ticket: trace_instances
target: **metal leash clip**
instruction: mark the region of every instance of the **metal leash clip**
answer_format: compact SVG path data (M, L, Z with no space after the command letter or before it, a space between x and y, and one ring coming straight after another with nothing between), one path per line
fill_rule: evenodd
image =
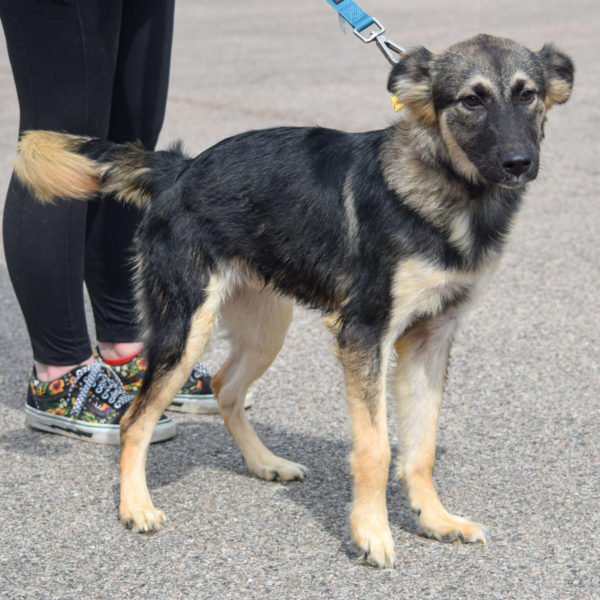
M390 64L394 65L400 61L401 57L406 51L403 47L383 35L386 30L382 23L375 18L372 18L376 28L369 32L368 37L362 34L363 31L367 31L371 26L361 31L355 28L353 30L354 34L365 43L369 43L375 41L377 46L381 51Z

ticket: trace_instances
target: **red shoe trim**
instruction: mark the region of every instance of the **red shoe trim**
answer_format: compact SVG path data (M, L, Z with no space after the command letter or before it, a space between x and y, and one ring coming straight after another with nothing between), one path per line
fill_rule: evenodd
M139 355L142 351L138 351L128 356L122 358L112 359L105 358L101 356L102 360L110 366L119 366L124 364L132 360Z

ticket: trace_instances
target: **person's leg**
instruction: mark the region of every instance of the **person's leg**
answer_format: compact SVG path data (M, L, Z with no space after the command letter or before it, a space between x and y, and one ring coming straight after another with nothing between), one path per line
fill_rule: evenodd
M4 218L4 239L9 272L30 333L35 365L27 390L26 423L33 428L100 443L119 444L120 420L131 400L117 374L100 361L93 361L86 325L83 298L85 240L88 202L58 202L52 205L41 205L13 178L8 195ZM106 138L108 130L123 0L71 0L67 2L40 2L36 0L0 0L0 11L18 94L21 112L20 129L50 129ZM175 436L174 422L163 416L154 431L152 442Z
M172 39L174 2L170 0L124 0L112 101L108 138L118 143L139 140L149 149L153 149L157 141L164 118L166 104ZM86 282L92 303L100 352L105 360L127 358L141 349L137 324L132 278L133 262L132 240L142 214L138 208L124 205L116 200L105 198L102 202L91 205L88 212L86 251Z
M101 203L91 204L88 210L88 233L86 249L86 282L93 306L100 355L117 373L129 393L137 393L146 369L145 361L141 353L132 281L132 239L142 214L134 207L124 205L106 197ZM168 85L173 24L174 0L124 0L122 20L112 102L108 139L117 142L140 140L146 148L154 149L164 118ZM198 364L171 406L173 410L207 413L218 413L218 408L210 386L210 374L204 365Z
M90 362L91 350L86 326L83 296L83 252L72 251L84 247L85 223L85 204L64 203L51 206L38 204L14 177L10 184L5 204L3 225L4 245L8 271L27 326L33 352L37 376L41 381L49 381L62 376L77 365Z
M108 131L110 108L121 14L121 0L66 3L0 0L0 12L20 105L20 131L31 129L50 129L105 137ZM84 256L87 202L58 202L52 205L41 205L13 177L8 190L3 223L4 244L9 273L28 328L38 377L48 380L58 378L74 366L91 361L91 351L85 319L83 296Z

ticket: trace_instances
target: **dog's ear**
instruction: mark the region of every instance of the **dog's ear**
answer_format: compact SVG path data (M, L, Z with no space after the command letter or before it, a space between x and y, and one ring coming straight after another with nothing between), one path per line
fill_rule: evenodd
M388 90L398 97L399 102L405 105L416 118L428 124L433 124L438 120L434 109L432 93L431 66L434 55L424 47L420 47L407 52L393 68L390 74L388 82Z
M574 66L572 61L568 56L551 44L545 44L538 53L544 67L547 81L546 82L547 88L545 102L547 109L555 104L560 104L566 102L570 97L573 85L574 75Z

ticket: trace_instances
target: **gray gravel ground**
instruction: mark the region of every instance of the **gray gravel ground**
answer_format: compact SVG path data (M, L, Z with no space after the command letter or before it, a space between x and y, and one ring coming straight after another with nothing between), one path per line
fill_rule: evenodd
M363 598L600 599L598 341L600 336L599 275L599 106L600 4L595 0L504 1L428 0L417 3L364 0L360 4L386 24L391 37L406 46L424 44L434 51L480 31L504 35L536 47L552 39L573 56L578 70L574 96L568 104L550 111L541 175L532 187L500 271L458 336L440 428L436 481L446 507L488 525L488 545L445 545L418 536L399 482L390 482L388 501L399 566L394 570L379 571L357 564L346 524L352 492L348 466L349 437L339 369L329 351L329 340L316 315L300 309L281 355L256 389L252 419L261 435L275 451L311 467L308 481L283 485L259 481L247 475L240 455L218 417L177 416L178 434L175 440L151 447L147 474L155 502L168 513L167 527L153 536L132 535L118 523L118 451L37 432L24 428L24 390L31 357L24 326L2 261L0 265L1 352L0 357L0 596L8 598L299 598ZM283 124L317 124L359 131L387 125L393 117L385 87L388 65L378 51L340 33L333 10L322 0L297 2L178 0L170 99L161 145L181 137L194 154L225 136L247 129ZM0 189L7 189L17 130L18 110L5 48L0 46ZM225 349L217 337L207 358L215 367Z

